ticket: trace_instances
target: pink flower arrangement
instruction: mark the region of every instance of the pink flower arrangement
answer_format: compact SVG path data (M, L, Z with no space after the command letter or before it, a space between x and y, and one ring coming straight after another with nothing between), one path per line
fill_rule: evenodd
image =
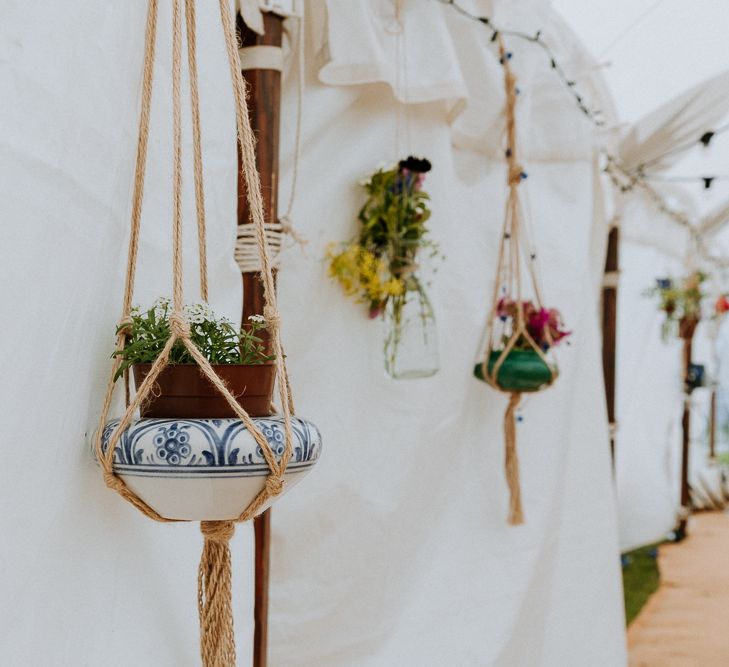
M543 351L547 351L550 347L557 344L572 333L565 330L560 312L554 308L537 307L532 301L518 301L504 297L498 302L496 314L504 322L511 320L513 324L518 318L520 308L523 315L523 319L528 334ZM532 346L524 336L520 336L515 343L515 349L528 349Z

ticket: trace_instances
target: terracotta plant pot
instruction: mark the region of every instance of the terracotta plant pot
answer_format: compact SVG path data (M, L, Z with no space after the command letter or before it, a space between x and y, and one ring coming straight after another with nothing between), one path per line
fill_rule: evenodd
M534 349L527 350L513 350L507 355L499 369L496 380L501 389L514 392L532 392L537 391L552 381L553 377L553 370ZM490 353L487 372L491 373L502 352L495 351ZM487 381L483 372L483 363L478 363L474 369L474 374L479 380Z
M165 367L158 377L152 392L141 407L141 417L146 418L232 418L236 416L229 404L195 364L176 364ZM215 371L250 416L266 416L271 414L271 405L277 367L273 362L255 365L212 365ZM135 383L138 388L151 369L151 364L135 364L133 370Z
M687 316L679 319L679 338L686 339L692 338L700 319L696 316Z

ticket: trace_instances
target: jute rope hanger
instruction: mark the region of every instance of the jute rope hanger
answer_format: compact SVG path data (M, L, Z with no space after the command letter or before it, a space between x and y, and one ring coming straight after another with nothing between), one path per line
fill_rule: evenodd
M516 411L521 399L521 392L502 388L498 381L498 373L520 338L524 339L549 368L551 376L545 387L551 385L557 377L556 367L550 364L544 352L529 333L522 305L523 272L531 286L537 305L542 308L541 292L533 261L534 255L524 258L525 250L528 246L527 227L523 218L519 189L524 173L517 154L516 104L517 100L516 78L510 66L510 55L506 50L500 34L498 40L500 61L503 67L506 98L506 156L508 168L508 194L505 206L504 219L499 246L497 268L487 328L487 342L483 363L483 376L488 384L499 391L510 394L504 418L505 456L505 474L510 493L508 521L512 526L524 523L518 456L516 446ZM499 289L503 287L513 297L517 305L511 332L501 349L502 340L497 338L495 325L500 297ZM498 357L489 372L488 368L492 352L498 352ZM550 335L548 329L545 335L551 345Z
M109 438L105 452L102 447L102 433L108 417L115 386L114 378L121 363L121 357L115 356L106 390L94 444L97 458L101 464L105 483L149 518L162 522L175 521L162 516L135 494L114 471L113 463L116 446L144 399L149 395L160 372L168 365L171 349L177 341L182 342L202 372L221 394L258 444L270 471L263 489L235 521L251 520L271 498L281 493L287 465L292 455L292 427L293 402L279 332L280 319L266 240L260 181L255 164L254 139L249 120L244 81L239 68L235 31L227 0L219 0L221 19L234 94L238 140L249 205L259 251L265 304L264 311L276 360L279 392L284 421L285 449L278 462L265 437L191 340L189 326L183 315L181 87L182 47L182 17L181 0L172 1L173 217L172 240L173 313L170 317L171 335L133 399L128 400L125 412ZM204 667L229 667L236 664L231 603L231 561L228 543L233 533L234 521L203 521L201 527L205 541L199 572L198 602L201 630L201 654ZM146 24L142 95L132 205L131 225L122 315L118 332L116 350L123 350L127 338L133 298L144 188L153 82L159 0L149 0ZM193 151L201 294L204 300L208 295L199 103L196 57L195 0L185 0L185 4L193 127Z

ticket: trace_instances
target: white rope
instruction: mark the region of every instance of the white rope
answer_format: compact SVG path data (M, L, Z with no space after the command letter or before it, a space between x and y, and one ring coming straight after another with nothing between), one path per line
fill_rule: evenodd
M251 272L260 272L261 268L260 255L256 235L255 225L249 224L238 225L235 252L235 259L242 273ZM281 249L285 232L281 223L264 223L264 233L272 267L278 266Z

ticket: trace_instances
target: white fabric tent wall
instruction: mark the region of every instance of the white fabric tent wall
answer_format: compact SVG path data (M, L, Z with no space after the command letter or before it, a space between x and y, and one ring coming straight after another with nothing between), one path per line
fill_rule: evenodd
M675 527L679 509L681 424L683 394L680 340L659 347L659 322L663 316L643 293L654 285L657 277L680 278L693 268L706 264L706 258L694 251L695 243L686 224L718 233L725 216L725 205L706 214L703 224L699 220L698 205L684 188L656 185L656 193L685 218L683 224L660 212L647 193L638 186L622 198L621 277L619 286L617 416L619 426L616 463L620 517L621 547L625 550L660 540ZM729 111L729 74L722 73L697 85L662 104L629 127L619 145L618 162L629 171L649 164L651 172L664 173L683 161L682 147L719 123ZM698 487L706 485L719 495L720 478L708 468L704 449L693 446L689 477ZM697 346L705 337L706 325L702 323L697 332ZM715 245L706 240L703 247L711 254ZM697 395L692 399L697 406L706 398ZM699 420L695 417L692 425L696 430Z
M487 159L489 144L474 144L480 160L452 148L459 128L470 128L442 93L408 106L412 151L432 157L433 234L448 255L431 288L441 333L442 370L434 379L400 384L382 378L380 328L340 294L319 262L326 242L349 237L361 197L355 183L380 160L400 157L393 148L395 104L383 83L347 88L318 85L310 42L300 204L294 217L310 243L303 253L288 251L280 277L284 330L299 410L322 427L326 450L317 472L274 510L271 666L438 666L581 667L587 663L618 667L626 663L615 522L600 366L597 296L605 228L593 219L597 192L590 132L575 122L574 143L564 143L565 131L538 145L561 120L576 114L569 97L542 118L539 99L559 100L553 88L535 83L545 63L515 41L515 66L524 83L530 200L548 300L561 308L575 336L560 355L562 375L554 388L525 402L518 436L528 525L507 528L501 423L505 400L470 375L485 316L503 201L504 163ZM2 384L2 436L8 453L2 474L3 532L11 549L4 550L2 587L0 662L16 665L197 665L194 570L202 542L194 526L155 526L106 490L82 440L96 417L118 311L131 187L141 56L142 7L84 1L69 8L8 5L1 30L10 57L0 64L1 84L16 100L0 127L2 162L3 247L3 312L11 313L1 368L19 384ZM235 318L240 302L240 282L232 260L235 190L232 109L220 40L212 29L216 11L199 10L204 114L205 163L214 307ZM169 91L162 84L157 89L138 302L169 291L169 138L159 132L168 115ZM448 30L439 34L453 45L469 34L471 51L451 48L447 65L466 69L464 89L470 100L492 99L499 110L499 77L486 86L468 68L490 60L487 39L472 38L480 26L455 22L441 6ZM240 526L234 547L240 664L247 664L251 625L250 528ZM579 55L579 46L539 2L531 19L554 26L553 40ZM417 54L430 49L434 20L416 18ZM290 150L295 83L287 81L283 133ZM323 4L313 4L311 25L324 25ZM282 186L287 193L291 162L283 160ZM161 19L160 31L168 36L169 20ZM20 452L32 451L32 468ZM341 16L341 3L328 3Z
M664 316L658 309L655 298L648 298L644 292L654 286L656 277L680 275L683 266L680 260L628 237L621 242L620 255L621 271L618 302L617 371L616 392L617 396L616 471L621 549L625 551L663 539L675 526L679 504L678 500L681 447L682 372L681 365L681 342L673 338L661 343L661 328ZM639 215L638 206L630 206L627 214Z
M563 145L558 132L540 150L545 162L526 163L530 200L549 302L560 306L575 333L572 346L561 351L562 375L553 389L527 400L518 434L528 525L515 529L507 527L501 424L505 400L470 376L486 313L504 197L504 162L484 159L489 143L475 145L481 161L454 149L459 119L468 117L468 106L449 131L454 105L438 91L420 91L419 104L398 109L387 81L399 92L386 46L353 49L346 33L329 39L328 49L309 44L307 52L327 52L330 59L309 64L304 119L304 161L299 175L303 196L295 214L298 231L310 239L303 255L291 250L280 276L282 306L300 330L318 333L288 339L294 385L317 388L299 395L299 411L315 418L326 437L326 453L313 479L273 512L271 666L407 665L616 666L624 664L623 621L599 346L597 292L603 260L589 253L606 228L589 226L595 197L592 148L568 95L553 113L539 115L541 99L524 83L524 94L532 111L523 133L544 140L559 114L576 119L576 143ZM442 369L432 380L394 383L383 378L380 327L326 279L326 268L310 260L322 257L326 243L351 237L361 196L357 183L378 161L396 159L395 120L398 113L409 118L411 142L400 150L429 156L435 167L427 182L434 213L431 228L447 257L431 288L441 337ZM426 3L405 3L408 52L413 63L428 49L444 55L440 67L456 80L472 81L467 104L500 99L500 78L490 75L479 81L472 70L494 56L479 26L447 18L449 33L433 25ZM356 26L343 17L356 9L329 2L329 32L376 25L387 17L371 8ZM527 82L539 79L532 69L546 65L514 39L514 66ZM359 73L377 62L389 64L378 83L347 76L347 62ZM410 85L433 76L431 69L410 70ZM453 51L437 41L457 43L458 60L451 61ZM289 163L281 179L284 193L290 180ZM287 104L293 105L293 81L288 81ZM293 128L284 128L289 148Z

